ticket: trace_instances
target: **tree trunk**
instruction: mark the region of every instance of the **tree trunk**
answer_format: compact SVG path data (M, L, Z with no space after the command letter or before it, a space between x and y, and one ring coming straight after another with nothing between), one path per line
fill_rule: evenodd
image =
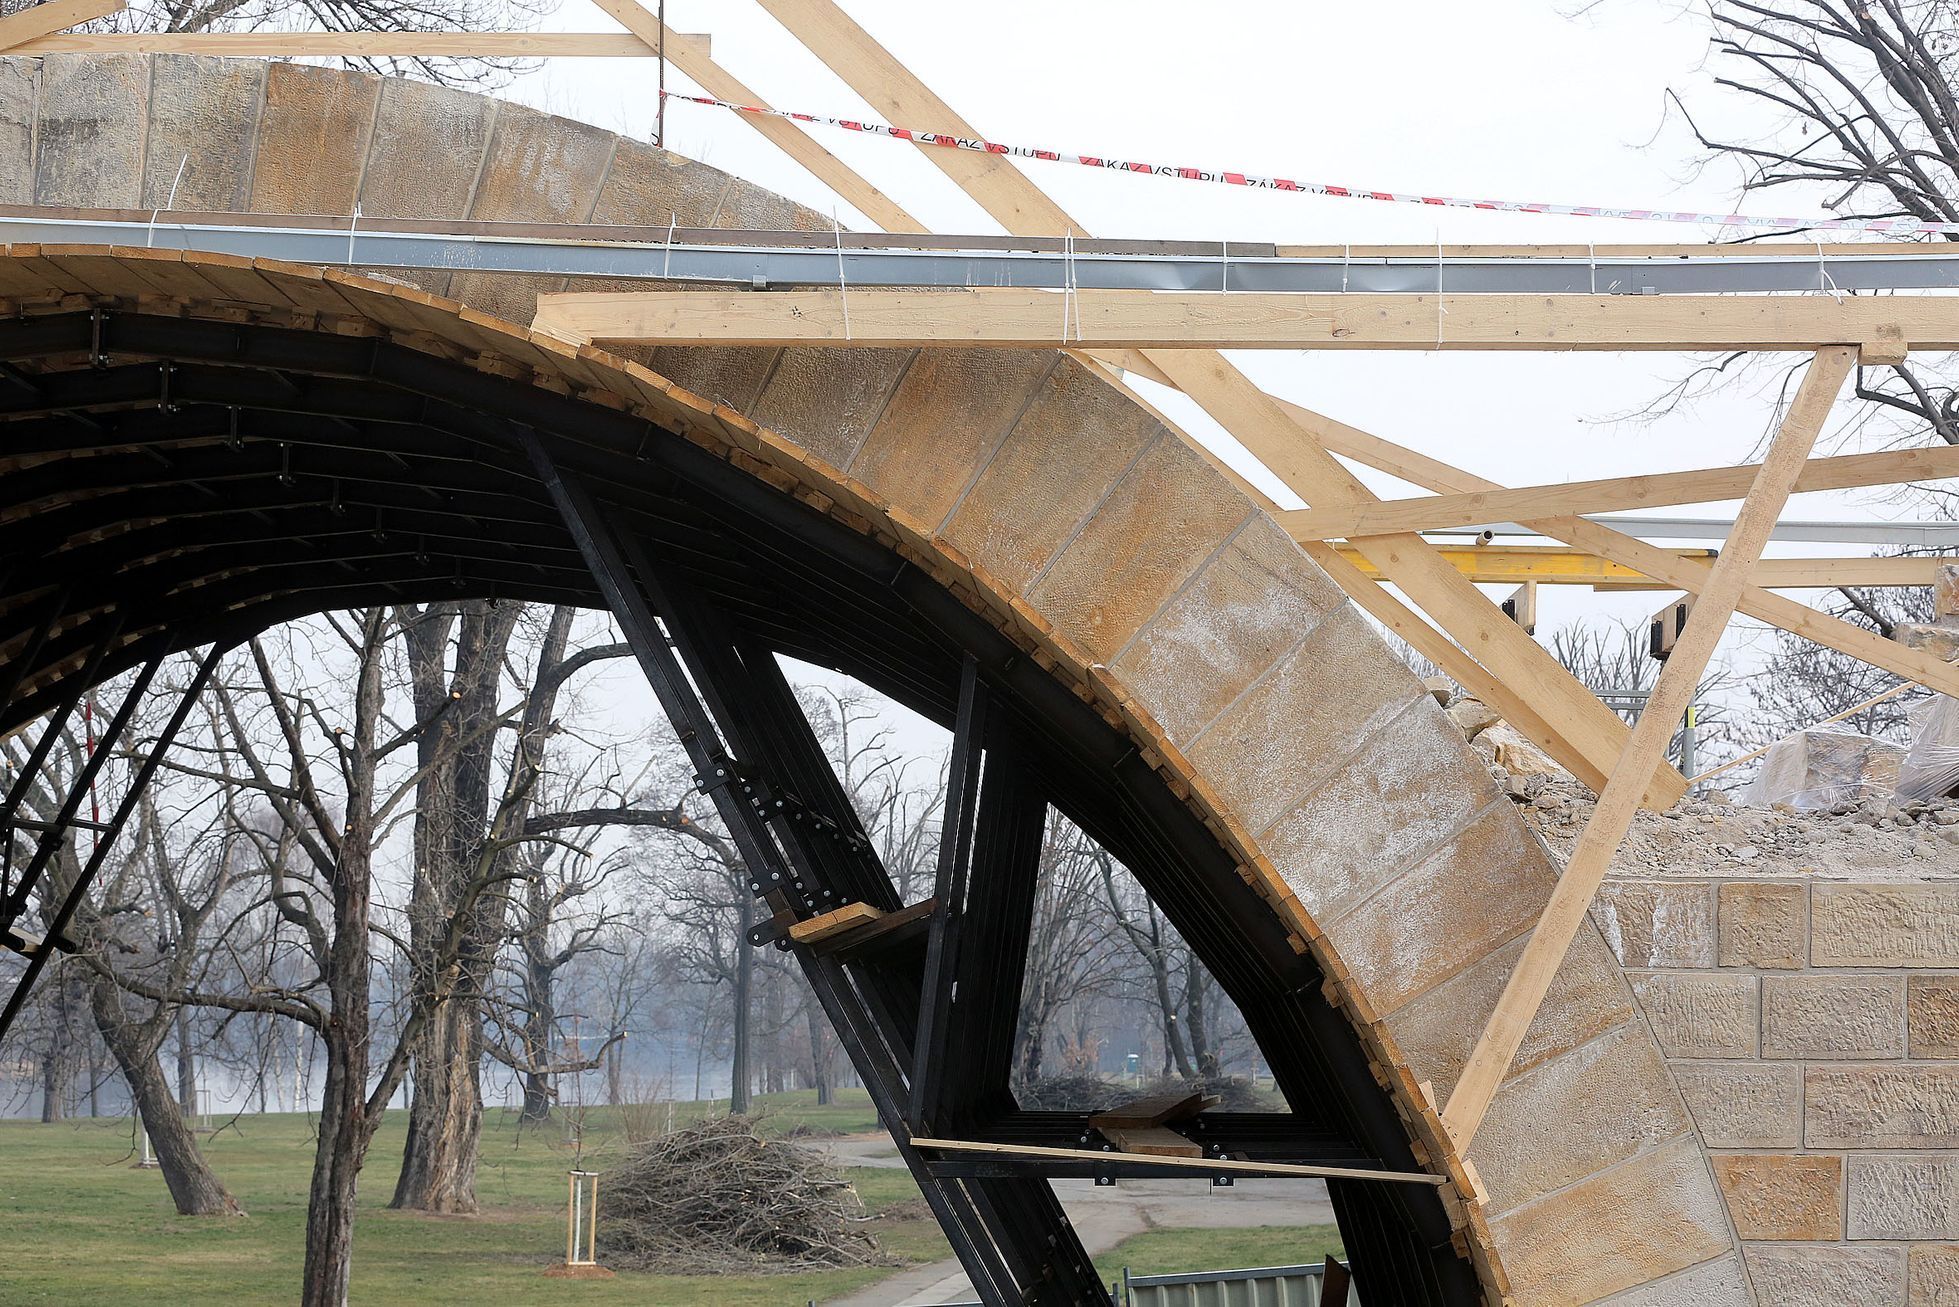
M176 1091L180 1112L187 1118L196 1120L199 1116L195 1059L192 1049L189 1018L186 1011L180 1007L175 1022L176 1039L175 1050Z
M479 1014L473 1003L451 1001L436 1008L417 1043L408 1134L396 1187L389 1206L452 1214L473 1214L479 1210L474 1190L482 1110L478 1075L481 1057Z
M751 1019L754 972L753 952L746 939L750 923L750 897L743 892L739 899L739 924L735 939L737 954L734 1001L730 1106L730 1114L746 1114L750 1109L751 1070L750 1065Z
M1219 1063L1217 1051L1210 1037L1205 990L1206 978L1200 962L1192 950L1187 956L1186 1004L1189 1020L1189 1034L1199 1076L1208 1079L1219 1075Z
M524 1101L520 1122L524 1124L540 1124L550 1119L553 1099L551 1077L542 1069L550 1064L554 1055L553 1036L556 1029L555 992L556 968L541 950L530 948L527 941L527 963L525 977L525 1008L523 1034L523 1051L529 1066L523 1075Z
M94 1022L128 1086L131 1101L154 1152L178 1213L187 1216L236 1216L244 1213L202 1157L194 1135L176 1099L157 1052L165 1027L160 1019L148 1030L129 1021L120 988L111 978L94 973L88 980L89 1000Z
M309 1195L301 1307L346 1307L349 1293L357 1180L365 1149L361 1142L363 1109L362 1090L366 1077L368 1019L364 1000L343 1006L337 1003L326 1034L327 1060L326 1080Z
M816 1090L816 1101L819 1106L831 1105L834 1100L834 1050L831 1044L827 1020L814 996L806 996L804 1004L810 1049L812 1082Z
M615 1042L608 1045L605 1051L605 1071L606 1075L608 1106L619 1107L625 1100L623 1053L623 1042Z

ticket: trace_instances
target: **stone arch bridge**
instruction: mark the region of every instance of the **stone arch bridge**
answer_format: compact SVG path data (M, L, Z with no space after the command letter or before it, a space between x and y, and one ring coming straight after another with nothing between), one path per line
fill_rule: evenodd
M17 729L108 677L321 608L468 595L610 607L629 633L676 722L693 726L755 865L804 885L757 884L786 918L846 900L899 910L769 657L777 652L840 668L957 731L964 912L835 947L796 946L894 1133L1070 1145L1083 1121L1017 1109L1005 1080L1041 812L1056 804L1130 866L1242 1009L1291 1106L1289 1114L1206 1114L1202 1139L1241 1159L1423 1173L1435 1183L1337 1177L1328 1184L1367 1303L1737 1303L1751 1301L1735 1225L1645 1009L1597 930L1583 930L1467 1158L1456 1156L1436 1116L1557 871L1432 698L1329 581L1263 513L1154 418L1056 352L653 349L630 359L529 334L537 280L475 273L375 280L333 270L154 250L13 246L0 253L0 731ZM472 94L297 65L116 54L0 60L0 203L93 207L191 209L406 217L816 229L828 220L721 171L594 128ZM905 1144L906 1156L981 1291L993 1303L1105 1300L1046 1180L1081 1163L941 1154ZM751 820L738 788L780 795L845 829Z

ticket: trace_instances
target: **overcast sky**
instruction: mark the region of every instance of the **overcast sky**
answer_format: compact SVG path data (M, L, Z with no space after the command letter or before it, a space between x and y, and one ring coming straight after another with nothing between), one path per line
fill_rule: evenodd
M1006 142L1405 191L1721 211L1737 203L1739 173L1729 164L1706 167L1665 95L1677 89L1705 121L1736 125L1746 107L1712 87L1705 21L1690 7L1644 0L1608 0L1572 17L1579 3L1413 1L1370 5L999 0L983 8L846 0L847 10L988 136ZM1281 395L1512 485L1746 461L1763 438L1786 359L1657 419L1633 418L1692 368L1692 359L1664 354L1241 354L1244 368ZM1686 226L1428 209L1196 184L1050 164L1016 162L1099 236L1328 243L1513 241L1707 241L1719 232ZM712 33L716 59L780 108L880 118L750 0L669 0L674 30ZM503 94L644 139L654 123L653 67L644 60L557 60ZM870 225L726 111L674 103L667 124L671 148L755 180L861 228ZM821 141L942 233L998 230L909 146L816 127ZM1581 614L1641 618L1661 597L1546 588L1539 636ZM1914 513L1860 492L1798 496L1788 518L1897 517ZM617 30L586 0L568 0L547 25L564 30ZM1817 211L1817 197L1784 196L1742 205L1756 212ZM1216 439L1216 429L1179 398L1165 405L1202 437ZM1863 552L1859 547L1781 545L1772 554ZM1690 516L1728 516L1733 504L1669 510ZM1412 488L1367 472L1381 494L1406 495Z

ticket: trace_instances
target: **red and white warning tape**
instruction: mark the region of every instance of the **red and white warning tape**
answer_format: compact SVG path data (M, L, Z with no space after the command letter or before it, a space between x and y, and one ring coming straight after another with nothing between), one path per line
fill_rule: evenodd
M732 103L707 97L664 91L664 97L759 116L768 116L952 149L1233 186L1434 207L1677 223L1709 224L1756 229L1786 230L1791 228L1902 234L1959 233L1959 223L1923 221L1909 218L1863 219L1758 216L1466 198L1402 193L1228 171L1123 160L1068 151L1002 144L982 139L915 131L877 123Z

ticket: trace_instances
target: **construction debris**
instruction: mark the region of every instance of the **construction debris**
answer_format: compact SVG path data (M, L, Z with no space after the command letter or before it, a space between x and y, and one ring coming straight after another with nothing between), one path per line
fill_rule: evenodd
M726 1116L707 1120L646 1142L605 1173L600 1185L599 1235L606 1263L675 1274L782 1273L875 1263L881 1256L862 1201L823 1151L759 1135L754 1117Z

